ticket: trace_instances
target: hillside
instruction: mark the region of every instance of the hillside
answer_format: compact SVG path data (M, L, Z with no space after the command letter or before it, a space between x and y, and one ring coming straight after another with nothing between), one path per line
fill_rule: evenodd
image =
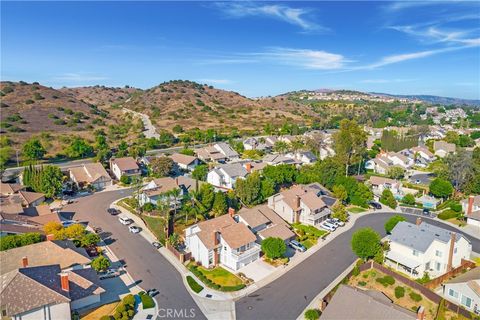
M306 106L290 100L285 97L280 97L256 99L250 99L235 92L227 91L189 81L170 81L146 90L141 94L135 94L123 107L148 114L155 125L161 129L169 129L178 124L185 129L194 128L228 128L235 127L241 129L252 130L260 128L267 123L282 124L287 121L300 123L305 121L305 116L312 115L310 109Z
M380 93L373 93L379 95L390 97L404 98L409 99L419 100L427 103L445 105L460 105L475 106L480 107L480 100L465 99L459 98L444 97L440 96L426 95L396 95Z
M110 87L100 86L96 85L98 86L66 88L68 87L65 87L58 90L70 96L75 99L83 101L90 104L93 104L99 107L105 106L109 106L113 104L120 104L126 101L131 95L136 93L138 94L142 92L142 90L136 88L128 87L122 87L124 88L116 87Z

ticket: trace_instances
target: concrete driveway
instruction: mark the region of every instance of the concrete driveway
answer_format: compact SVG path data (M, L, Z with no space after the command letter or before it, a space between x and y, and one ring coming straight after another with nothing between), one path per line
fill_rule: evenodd
M236 273L241 273L245 274L245 276L257 282L263 279L273 273L276 269L275 267L265 262L260 258L260 259L238 270Z

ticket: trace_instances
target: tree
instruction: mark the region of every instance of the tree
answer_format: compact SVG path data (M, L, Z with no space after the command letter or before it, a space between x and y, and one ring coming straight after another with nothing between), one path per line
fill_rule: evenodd
M319 319L320 315L320 314L319 310L315 309L308 309L310 310L306 310L304 316L306 320L315 320Z
M397 202L393 195L393 193L388 189L384 189L381 196L379 200L380 202L381 203L393 209L395 209L397 206Z
M168 243L173 247L177 247L179 243L179 235L175 232L171 234L168 238Z
M215 214L215 216L220 216L226 213L228 208L227 202L227 198L223 192L220 191L215 193L213 205L212 210Z
M61 193L63 185L63 174L58 166L47 165L41 169L40 175L41 177L41 181L40 192L44 193L47 198L51 198Z
M458 145L459 143L459 139L460 137L458 133L454 131L449 131L446 133L445 140L446 142L451 143Z
M156 177L163 177L167 176L171 173L173 169L174 163L172 159L168 157L159 157L152 159L150 162L150 166L151 174Z
M19 247L29 245L35 243L41 242L42 240L42 236L38 233L27 233L23 234L7 235L2 237L0 243L0 251L2 251Z
M404 177L405 171L404 169L398 166L393 166L388 170L388 174L387 174L389 178L396 179L400 179Z
M9 146L5 146L0 148L0 170L4 170L6 164L14 154L14 153L13 149Z
M26 141L22 148L22 155L29 160L38 160L42 158L46 153L46 151L39 139L35 138L31 138L30 140Z
M260 176L258 172L254 172L246 177L246 179L237 179L235 189L236 194L243 203L248 206L257 204L262 201L261 192L261 180Z
M192 172L192 178L202 181L206 181L208 172L208 166L203 164L201 165L196 166Z
M80 240L80 244L82 247L86 247L90 246L95 245L100 241L100 236L94 233L86 233Z
M268 178L265 178L261 180L261 195L262 199L266 199L276 193L275 183L272 180Z
M120 182L123 184L127 185L131 183L131 177L127 175L122 175L120 179Z
M385 224L385 230L387 234L390 234L393 229L397 224L398 223L402 221L406 221L406 220L403 216L397 215L395 215L390 218L389 218Z
M93 147L87 143L84 139L78 137L77 136L65 150L65 154L69 157L71 158L75 158L84 157L90 155L93 153Z
M104 271L110 267L110 261L102 255L99 255L99 256L92 260L91 265L92 268L98 272L100 272Z
M345 207L342 203L338 203L334 205L332 209L332 217L335 218L336 218L344 222L348 220L348 215L347 211Z
M198 194L198 199L204 208L206 212L210 211L213 205L214 200L215 196L214 188L211 184L205 183L200 186Z
M365 131L359 126L355 120L344 119L340 121L340 126L339 131L334 134L333 137L336 155L338 159L345 167L345 175L348 175L348 169L351 164L360 162L366 149L367 135Z
M374 257L378 252L382 250L380 242L380 235L375 231L371 228L367 227L358 230L353 233L351 241L351 246L354 253L360 258L364 260L367 260Z
M453 192L453 188L452 184L448 181L440 178L435 178L430 184L429 189L431 194L437 197L442 198L448 198Z
M146 212L153 212L151 211L155 210L155 205L153 203L149 202L148 202L143 205L142 210Z
M415 196L412 194L407 194L402 198L402 202L405 204L410 205L414 205L416 203Z
M59 231L64 228L63 227L61 223L52 221L51 222L47 222L44 226L43 229L46 235L50 235L51 234L55 235L55 233Z
M279 258L283 257L285 253L287 248L285 242L280 238L273 237L269 237L265 239L264 239L261 244L261 248L264 253L268 258L273 259Z
M289 150L289 146L286 142L282 141L277 141L274 143L273 150L274 151L278 153L284 153L288 151Z
M346 201L348 197L348 195L347 191L343 185L335 185L334 187L333 185L333 190L332 190L335 197L341 201Z
M80 239L85 235L86 231L84 226L80 224L73 224L65 228L65 234L68 239Z

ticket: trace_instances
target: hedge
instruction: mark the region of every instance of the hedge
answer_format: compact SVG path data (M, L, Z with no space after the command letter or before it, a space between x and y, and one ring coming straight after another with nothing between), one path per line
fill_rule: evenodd
M187 282L192 290L196 293L197 293L201 292L204 288L199 284L195 281L195 279L190 276L186 276Z
M421 295L414 292L411 292L409 295L411 299L415 301L416 302L418 302L422 300L422 296Z
M242 289L246 287L246 285L242 284L234 286L222 286L217 284L213 282L209 279L202 273L199 271L197 266L192 265L189 268L192 273L208 287L217 290L225 292L237 291Z
M460 213L453 211L455 210L447 209L438 214L438 218L442 220L447 220L452 218L456 218L459 214Z

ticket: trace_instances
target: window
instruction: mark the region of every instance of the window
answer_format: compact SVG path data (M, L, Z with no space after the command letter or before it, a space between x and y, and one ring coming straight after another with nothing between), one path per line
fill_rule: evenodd
M448 293L449 295L450 296L456 298L458 298L458 292L454 291L453 289L449 289Z
M417 250L413 250L412 254L415 256L419 256L419 252Z
M442 252L438 250L437 249L435 255L438 257L442 257Z
M425 264L425 269L427 272L430 268L430 262L429 262Z
M457 253L457 248L454 248L454 253Z
M472 299L466 296L462 295L461 303L467 307L470 308L472 303Z
M441 265L441 263L437 262L435 264L437 272L438 271L440 271Z

